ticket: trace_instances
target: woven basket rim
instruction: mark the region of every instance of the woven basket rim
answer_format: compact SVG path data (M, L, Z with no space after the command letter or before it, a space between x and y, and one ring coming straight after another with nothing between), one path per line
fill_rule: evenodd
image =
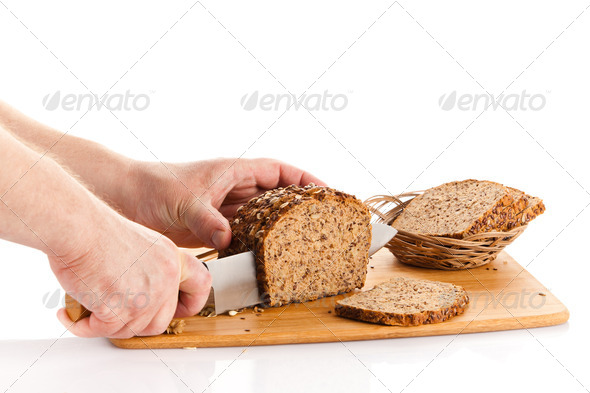
M397 229L398 233L408 236L412 236L418 238L431 239L435 239L443 241L447 241L451 240L458 243L463 243L468 244L477 243L477 241L472 239L485 238L506 237L509 235L524 231L528 224L520 226L507 231L484 232L468 236L462 239L442 236L438 236L423 234L419 234Z

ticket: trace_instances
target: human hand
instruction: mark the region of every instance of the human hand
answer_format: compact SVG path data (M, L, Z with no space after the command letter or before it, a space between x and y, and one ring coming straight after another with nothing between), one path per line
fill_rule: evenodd
M304 186L312 182L318 185L326 185L311 174L279 161L270 159L217 159L183 164L137 163L130 172L133 198L127 204L126 210L130 218L143 225L165 234L177 244L186 247L194 247L207 246L222 249L228 246L231 240L231 233L228 221L242 204L268 190L293 184Z
M95 226L93 240L65 255L49 257L50 265L58 280L67 293L92 312L91 316L72 324L64 308L58 311L58 319L77 336L93 337L128 338L136 335L145 336L163 333L173 317L185 317L197 314L204 306L210 292L211 276L200 261L178 249L171 240L149 229L128 220L113 212L106 211L103 216L90 223Z

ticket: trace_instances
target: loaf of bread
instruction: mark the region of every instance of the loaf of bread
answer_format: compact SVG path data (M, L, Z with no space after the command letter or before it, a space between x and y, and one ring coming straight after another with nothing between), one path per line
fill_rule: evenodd
M469 300L468 294L462 287L447 283L424 280L419 280L397 277L376 286L370 290L353 295L337 302L335 309L336 315L347 318L386 325L412 326L442 322L456 315L462 314L467 307Z
M221 257L252 250L256 259L259 288L266 305L278 306L292 302L302 302L347 292L364 285L367 272L368 252L371 241L370 213L365 205L353 196L329 188L312 185L302 187L292 186L271 190L252 200L238 210L231 224L233 236L230 247L220 252Z
M392 224L396 229L417 234L458 238L485 231L487 227L491 227L504 220L514 199L508 189L501 184L488 181L467 180L447 183L427 190L421 195L415 197Z

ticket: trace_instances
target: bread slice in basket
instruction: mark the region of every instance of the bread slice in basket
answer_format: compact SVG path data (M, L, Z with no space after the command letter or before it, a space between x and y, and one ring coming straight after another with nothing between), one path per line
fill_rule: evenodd
M506 231L526 224L546 210L540 198L533 197L515 188L506 187L501 184L488 181L471 180L447 183L430 189L413 199L396 220L392 224L396 229L417 234L456 238L460 239L472 235L485 232L497 232Z
M516 215L514 220L510 222L507 229L511 229L517 227L528 224L532 220L541 214L545 213L545 206L542 199L537 197L529 197L528 198L526 207L523 209Z
M514 201L514 194L501 184L489 181L471 180L450 182L427 190L421 195L415 197L392 224L396 229L416 234L457 238L462 238L473 234L492 230L507 212Z
M510 228L514 227L514 223L519 220L517 216L526 208L531 197L522 191L511 187L507 187L508 192L511 196L513 200L511 204L503 208L499 214L494 214L489 217L484 227L480 228L480 232L503 231L509 230Z
M231 224L233 236L229 248L220 252L222 257L252 250L256 258L257 276L259 289L267 306L278 306L294 302L302 302L347 292L363 287L367 273L368 253L371 241L370 213L367 207L355 197L330 188L312 185L304 187L292 186L271 190L252 200L238 210Z
M426 280L418 280L398 277L377 285L373 289L353 295L337 302L335 309L336 315L347 318L380 324L402 326L412 326L442 322L452 317L463 313L467 307L469 300L467 292L461 287L453 284Z

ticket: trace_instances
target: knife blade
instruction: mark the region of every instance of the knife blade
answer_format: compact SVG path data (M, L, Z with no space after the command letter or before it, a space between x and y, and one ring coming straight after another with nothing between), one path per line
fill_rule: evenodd
M203 262L208 269L212 277L212 282L215 310L217 314L258 304L262 302L258 287L256 275L256 264L254 255L251 251L242 253L214 260ZM372 225L372 240L368 255L372 255L380 249L395 236L398 230L388 225L376 223Z

